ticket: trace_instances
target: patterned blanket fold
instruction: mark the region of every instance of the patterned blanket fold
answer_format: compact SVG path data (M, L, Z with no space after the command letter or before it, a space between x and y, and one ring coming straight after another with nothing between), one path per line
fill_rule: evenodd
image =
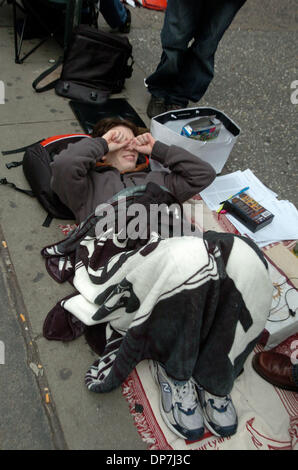
M101 324L105 330L105 348L99 359L89 368L84 380L89 390L106 393L121 385L135 367L144 359L152 359L162 363L168 374L179 380L186 380L192 377L207 390L217 395L225 395L231 391L235 379L240 373L247 357L253 349L265 325L272 298L272 284L268 275L267 264L260 250L248 240L233 234L226 234L209 231L202 235L196 232L191 235L174 236L172 226L168 238L163 237L160 223L157 230L152 231L149 223L143 227L143 237L130 237L129 222L136 228L135 217L128 215L128 208L135 203L142 204L148 216L152 202L168 206L177 202L166 190L150 183L145 187L137 187L108 202L116 216L116 221L96 211L68 235L64 240L43 249L42 254L45 258L48 272L58 282L71 281L75 289L74 294L60 301L46 319L48 339L59 339L50 330L58 317L70 334L64 334L69 340L84 332L84 326L90 327ZM119 237L126 228L126 238Z

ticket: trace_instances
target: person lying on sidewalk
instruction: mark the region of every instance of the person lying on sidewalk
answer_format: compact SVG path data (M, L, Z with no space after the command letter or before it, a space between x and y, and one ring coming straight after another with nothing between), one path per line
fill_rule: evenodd
M103 203L125 188L153 182L168 189L180 202L184 202L210 185L216 176L215 171L211 165L178 146L168 146L154 139L150 133L139 134L139 128L129 121L108 118L100 121L95 127L93 133L93 139L86 138L75 144L70 144L66 150L62 151L52 164L52 189L72 211L78 223L85 219L99 204ZM149 160L143 155L149 155L150 159L158 161L171 170L170 174L165 171L150 171Z
M216 436L230 436L237 431L238 418L230 394L233 384L264 328L271 303L273 287L268 274L268 266L260 250L250 240L231 234L205 232L204 237L186 236L149 240L144 249L127 250L113 257L112 268L108 262L90 277L82 262L76 271L77 279L75 285L80 293L76 298L69 299L69 303L89 306L95 301L92 319L104 313L110 332L104 353L86 374L85 381L89 390L102 393L110 391L121 384L140 361L149 359L152 373L159 387L161 415L169 428L178 436L190 440L199 439L204 433L204 425ZM78 223L82 222L100 205L124 189L154 183L170 192L181 204L212 183L216 173L209 164L180 147L166 145L154 139L150 133L141 134L133 124L115 119L100 121L94 130L93 139L87 138L69 146L54 158L52 165L52 188L75 215ZM156 159L171 171L150 171L150 159ZM84 291L89 285L95 296L85 301ZM96 243L88 248L89 260L96 252ZM64 253L61 243L58 250L52 249L52 253ZM62 305L67 309L68 300Z

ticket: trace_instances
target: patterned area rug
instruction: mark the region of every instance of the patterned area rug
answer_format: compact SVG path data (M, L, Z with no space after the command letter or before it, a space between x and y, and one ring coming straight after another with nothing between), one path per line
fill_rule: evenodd
M149 450L298 450L298 393L283 390L275 387L263 380L253 369L251 363L254 354L265 349L272 349L286 355L298 354L298 335L297 318L285 329L283 321L274 323L276 330L275 339L276 347L270 341L270 333L265 331L262 343L257 346L246 362L243 373L239 376L234 385L231 395L237 411L239 423L237 434L229 438L219 438L206 431L203 437L195 442L188 442L178 437L169 430L162 419L159 409L159 390L149 370L148 361L141 362L130 375L122 386L122 392L127 401L137 429L142 439L147 443ZM279 306L279 314L284 315L282 311L285 306L281 295L291 288L298 285L298 260L293 251L296 242L291 241L276 244L265 247L263 251L270 264L273 280L278 287L282 284L283 289L276 289L275 296L281 298L273 299L273 306L277 311L276 302ZM204 206L204 230L213 230L225 232L238 233L234 227L225 216L210 211ZM199 198L194 202L200 202Z
M231 395L238 414L238 430L235 436L227 438L219 438L206 431L203 437L195 442L189 442L178 437L169 430L162 419L159 408L159 390L149 370L148 361L142 361L133 371L122 385L122 393L129 405L129 409L141 438L148 446L148 450L298 450L298 393L283 390L273 386L261 378L253 369L251 363L254 354L265 349L272 349L283 354L298 356L298 326L296 317L286 320L287 308L285 301L286 292L294 287L298 288L298 260L293 251L296 242L290 241L279 243L265 247L263 251L270 265L271 275L275 288L272 309L272 323L267 323L261 343L257 345L254 351L248 358L245 364L244 371L235 382ZM223 232L238 233L234 227L225 216L211 211L203 204L204 230L213 230ZM75 226L59 226L65 235ZM201 198L193 198L192 204L202 204Z
M181 439L171 432L163 422L159 409L159 391L150 373L147 361L141 362L128 378L122 386L122 392L129 404L130 411L133 416L136 427L141 437L148 445L148 450L298 450L298 394L273 387L256 374L251 365L252 353L245 365L244 371L236 381L231 394L233 402L237 410L239 423L237 434L229 438L219 438L206 431L203 437L194 443ZM289 350L292 343L298 340L298 333L290 338L280 348L274 348L279 352L285 353L285 347ZM254 352L262 351L262 346L257 346Z

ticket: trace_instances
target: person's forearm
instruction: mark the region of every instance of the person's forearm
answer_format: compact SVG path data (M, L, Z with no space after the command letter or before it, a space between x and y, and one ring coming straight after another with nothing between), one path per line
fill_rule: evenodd
M185 200L198 193L210 185L216 176L216 173L212 166L197 156L180 147L174 145L170 146L160 142L157 140L152 150L151 158L162 164L165 168L169 168L171 171L165 178L165 182L169 190L177 195L180 200Z

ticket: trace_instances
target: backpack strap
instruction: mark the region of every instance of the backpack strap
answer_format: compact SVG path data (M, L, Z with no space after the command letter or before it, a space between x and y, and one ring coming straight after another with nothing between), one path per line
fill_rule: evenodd
M53 216L52 215L48 213L42 225L44 227L49 227L53 219Z
M14 161L9 163L8 164L7 162L6 167L9 169L17 167L22 165L24 163L21 161Z
M78 136L79 137L87 137L91 138L91 136L87 134L81 133L83 134L67 134L59 135L48 138L43 138L37 141L26 146L15 149L4 151L1 152L3 156L19 153L25 152L28 148L33 146L37 144L41 144L44 146L56 140L61 140L62 138L69 137L69 138Z
M23 193L31 197L35 197L34 193L33 192L29 190L25 190L18 187L17 187L14 183L8 182L6 178L2 178L1 180L0 178L0 184L5 185L7 185L18 191ZM42 225L44 227L49 227L53 219L53 217L52 215L48 213Z
M7 185L18 191L23 193L26 194L31 197L35 197L34 193L30 190L20 189L22 188L17 187L14 183L8 182L6 178L2 178L1 180L0 178L0 184L5 185Z
M46 70L42 73L33 81L32 86L36 92L40 93L41 92L47 91L54 88L58 82L60 78L60 77L53 80L49 83L41 87L38 87L38 84L57 69L63 62L64 58L63 57L59 57L58 61L53 66Z
M28 148L36 144L43 142L46 139L42 139L32 144L22 147L19 148L6 151L2 151L2 154L3 156L8 155L19 153L25 152Z

